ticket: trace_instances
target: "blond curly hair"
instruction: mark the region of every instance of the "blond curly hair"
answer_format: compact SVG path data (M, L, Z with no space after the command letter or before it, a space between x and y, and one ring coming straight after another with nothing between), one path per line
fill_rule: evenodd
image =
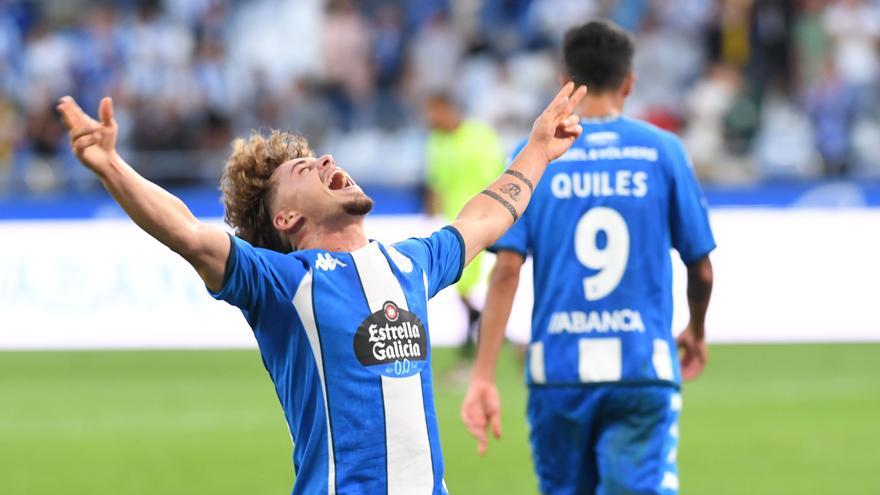
M225 209L225 222L234 228L236 235L255 246L271 249L284 253L290 252L292 248L287 240L282 238L273 226L271 204L274 191L270 178L277 167L290 160L313 155L306 138L290 133L272 129L267 136L258 132L252 133L247 140L239 138L233 141L231 154L226 163L221 180L220 188Z

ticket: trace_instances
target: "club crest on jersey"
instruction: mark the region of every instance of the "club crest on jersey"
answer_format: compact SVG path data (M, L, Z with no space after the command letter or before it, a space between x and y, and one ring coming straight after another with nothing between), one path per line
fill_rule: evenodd
M385 315L388 320L393 322L397 321L399 314L399 310L394 303L389 301L390 302L386 302L383 308Z
M422 369L426 361L428 349L427 335L424 326L416 314L401 308L392 301L386 301L380 310L373 313L362 322L355 333L353 345L356 357L363 366L376 374L389 377L404 377L414 375Z

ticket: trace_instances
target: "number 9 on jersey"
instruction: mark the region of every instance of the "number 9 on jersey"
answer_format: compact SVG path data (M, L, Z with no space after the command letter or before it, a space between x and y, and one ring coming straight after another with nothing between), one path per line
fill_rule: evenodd
M584 213L578 222L575 232L575 251L578 259L585 267L599 271L594 275L583 278L583 284L586 301L598 300L610 294L620 282L627 267L630 244L630 237L627 225L623 217L614 209L607 207L594 207ZM599 232L604 232L606 240L603 247L599 247Z

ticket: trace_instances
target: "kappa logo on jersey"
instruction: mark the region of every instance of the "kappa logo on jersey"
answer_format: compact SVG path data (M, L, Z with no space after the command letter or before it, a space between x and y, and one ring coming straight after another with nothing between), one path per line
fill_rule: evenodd
M319 253L316 260L315 267L323 271L332 271L339 267L346 267L347 265L335 258L329 253Z
M404 377L413 375L421 370L426 361L428 346L427 336L424 326L417 315L400 307L392 301L386 301L381 310L373 313L362 322L355 333L353 345L355 354L361 364L373 372L387 377Z

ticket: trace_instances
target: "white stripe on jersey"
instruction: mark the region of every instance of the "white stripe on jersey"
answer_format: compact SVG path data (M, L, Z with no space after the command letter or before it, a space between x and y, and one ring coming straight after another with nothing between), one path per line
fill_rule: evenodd
M610 338L585 338L579 340L579 376L581 382L605 382L620 381L622 370L621 339L615 337Z
M296 292L293 303L305 329L316 364L324 400L325 417L327 421L328 455L328 495L335 495L335 461L333 449L333 438L330 423L329 405L323 367L323 359L314 312L312 293L313 276L311 271L306 274Z
M417 374L403 378L381 377L384 404L387 459L387 495L406 495L432 492L434 483L431 453L421 385L421 371ZM372 312L381 311L386 301L392 301L402 309L409 310L404 292L377 243L371 242L368 246L351 253L364 289L369 307Z
M533 383L538 384L542 384L546 383L546 377L544 359L544 353L543 342L534 342L529 345L529 369L531 377Z
M668 343L662 339L654 339L653 344L653 351L652 360L654 369L658 379L662 380L673 381L674 377L672 357Z

